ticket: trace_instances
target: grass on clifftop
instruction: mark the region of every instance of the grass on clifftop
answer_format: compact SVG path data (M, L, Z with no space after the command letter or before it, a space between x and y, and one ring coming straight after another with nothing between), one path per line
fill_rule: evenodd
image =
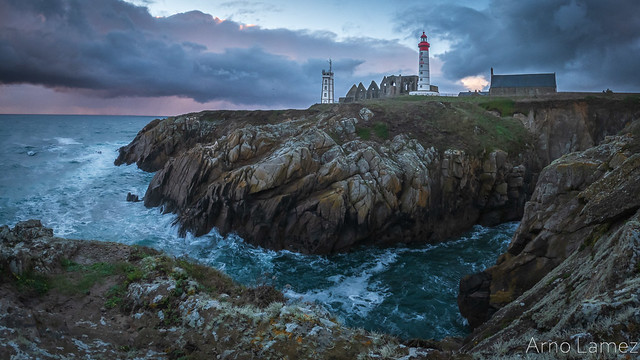
M479 106L489 111L497 111L503 116L512 116L515 112L515 103L512 99L506 98L495 98L497 99L492 99L488 101L479 103Z
M488 102L486 98L477 97L460 99L456 98L437 97L441 100L429 98L407 96L391 99L366 101L362 104L346 104L355 108L367 107L374 112L373 123L364 129L364 125L358 129L358 135L364 140L371 139L371 131L382 141L404 132L417 139L425 147L433 146L440 150L452 148L461 149L474 154L480 154L498 149L504 150L513 155L520 153L532 139L529 133L519 120L511 117L516 110L514 101L510 99L496 99ZM487 109L499 111L503 116L497 116L487 111Z

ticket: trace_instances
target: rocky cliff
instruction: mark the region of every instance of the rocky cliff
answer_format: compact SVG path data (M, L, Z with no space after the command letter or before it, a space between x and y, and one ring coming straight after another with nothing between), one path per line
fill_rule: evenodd
M121 148L116 164L136 162L141 169L157 172L145 194L145 206L163 206L165 211L177 213L181 231L201 235L216 227L223 233L234 231L250 242L264 247L314 253L327 253L343 251L360 244L390 245L395 243L436 242L458 234L476 223L491 225L520 218L540 169L552 159L570 151L583 150L593 145L606 134L618 132L635 114L615 106L619 101L595 99L575 101L510 102L510 112L501 115L490 112L492 103L447 102L382 101L359 105L315 106L307 110L262 112L203 112L154 121L145 127L128 146Z
M366 358L389 359L417 359L438 351L404 345L393 337L345 327L323 308L309 304L285 304L283 294L269 287L246 288L233 283L227 276L213 269L193 263L185 259L175 259L148 248L112 243L55 238L51 229L43 227L38 220L19 222L12 230L6 226L0 227L0 346L1 359L187 359L347 359Z
M522 222L510 245L508 252L499 259L498 266L462 280L459 301L462 313L468 318L472 327L478 326L503 305L513 300L531 287L552 269L567 258L584 239L594 236L607 229L608 221L586 222L577 216L587 201L585 195L575 196L580 192L613 169L621 165L626 158L633 155L636 139L631 135L640 117L640 105L628 101L620 102L617 110L601 106L591 110L578 104L574 105L585 117L569 120L570 125L582 130L572 135L563 150L570 150L575 146L589 148L581 153L570 153L556 160L542 171L531 200L526 204ZM541 121L528 123L529 128L535 127L538 132L538 159L562 153L560 146L550 147L545 145L553 132L548 129L566 126L566 114L560 111L554 125L548 121L549 115L545 109ZM626 125L624 136L612 137L606 135L622 124ZM601 213L600 217L610 216L616 218L618 212L612 208L609 216ZM588 145L601 140L601 145L593 147ZM528 117L532 118L532 113L541 110L531 110ZM588 127L597 130L587 131Z
M568 154L554 161L541 172L532 200L527 203L522 221L506 253L500 257L496 265L480 273L466 277L461 283L459 301L461 311L476 329L467 342L466 350L494 355L498 352L504 354L524 353L533 338L540 342L567 342L566 348L571 350L570 356L582 357L578 351L586 351L590 343L612 342L616 344L638 340L640 333L640 195L640 120L628 125L618 136L605 137L600 144L585 151ZM596 347L590 356L617 356L626 352L602 351Z
M153 122L143 129L129 146L122 148L116 164L136 162L145 170L159 169L148 188L144 200L146 206L164 206L165 211L177 212L181 230L203 235L216 226L223 233L234 231L250 242L273 249L288 249L301 252L326 253L346 250L358 244L389 245L400 242L441 241L480 221L494 223L520 218L527 191L525 184L528 173L517 151L526 149L518 143L526 133L517 121L493 116L475 106L471 109L483 117L484 124L466 117L466 123L455 125L473 134L474 129L487 137L495 135L497 126L514 133L514 140L506 143L516 150L511 154L499 149L488 151L477 137L464 138L457 133L459 148L434 147L437 141L446 142L446 131L434 131L434 119L441 121L455 112L468 109L441 103L410 104L406 107L391 110L372 104L371 109L357 105L349 106L315 107L303 112L274 112L268 118L257 119L246 113L203 112Z
M526 101L522 100L514 103L512 111L514 117L521 121L534 136L534 149L535 155L532 159L537 162L531 165L541 169L563 155L573 152L585 150L598 144L608 136L617 134L626 125L640 117L640 110L638 106L637 96L621 96L617 98L591 96L586 98L538 101Z

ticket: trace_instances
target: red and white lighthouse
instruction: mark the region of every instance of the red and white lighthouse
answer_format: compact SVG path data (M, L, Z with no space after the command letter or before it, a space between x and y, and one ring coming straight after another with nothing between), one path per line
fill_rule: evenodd
M418 80L417 87L416 91L412 91L408 94L413 95L439 95L438 87L430 84L429 54L430 45L427 40L427 36L424 31L420 38L420 41L418 45L419 49L419 59Z
M419 76L418 87L417 91L430 91L430 84L429 61L429 49L430 45L427 41L427 36L424 31L418 44L419 50L419 71L418 78Z

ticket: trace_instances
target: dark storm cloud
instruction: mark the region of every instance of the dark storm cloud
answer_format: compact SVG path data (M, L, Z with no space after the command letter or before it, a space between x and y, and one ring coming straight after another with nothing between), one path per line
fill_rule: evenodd
M320 69L328 67L323 59L333 56L336 71L344 75L344 81L349 82L357 67L374 58L406 56L411 50L392 42L361 39L336 43L331 33L313 33L280 29L267 30L218 19L196 11L163 18L153 18L145 8L117 0L76 1L70 0L29 1L19 0L0 0L0 84L34 84L59 89L78 91L104 97L137 96L176 96L190 98L202 103L214 100L223 100L238 104L305 106L317 101ZM368 72L377 73L374 65Z
M446 78L455 79L478 74L488 74L490 67L494 67L497 73L526 72L557 72L559 89L568 90L599 90L609 87L615 90L638 91L640 87L640 21L636 18L640 11L640 3L636 0L609 1L593 0L528 0L524 1L492 0L486 10L475 10L468 7L447 4L412 8L404 14L398 28L427 29L431 36L449 40L452 44L450 50L440 56L444 63L443 71Z

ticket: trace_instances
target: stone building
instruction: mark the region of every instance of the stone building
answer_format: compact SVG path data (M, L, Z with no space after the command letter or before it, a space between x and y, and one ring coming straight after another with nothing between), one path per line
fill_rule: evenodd
M397 75L384 76L379 86L375 81L372 81L368 88L365 89L364 85L360 82L357 86L354 84L344 97L339 98L339 103L346 103L357 102L361 100L370 99L387 98L402 95L409 95L410 92L417 90L418 76L414 75L407 76Z
M500 75L495 75L491 67L491 85L489 91L489 95L506 96L531 96L557 93L556 78L554 73L528 74Z
M372 99L379 98L380 89L379 88L375 81L372 81L367 90L366 97L366 99Z
M429 55L429 49L430 45L427 41L427 37L424 31L418 44L419 50L419 60L418 67L419 75L401 76L390 75L383 77L379 87L373 80L366 91L362 83L357 86L354 84L344 97L339 98L339 103L347 103L356 102L367 99L388 98L403 95L438 95L438 87L430 84Z

